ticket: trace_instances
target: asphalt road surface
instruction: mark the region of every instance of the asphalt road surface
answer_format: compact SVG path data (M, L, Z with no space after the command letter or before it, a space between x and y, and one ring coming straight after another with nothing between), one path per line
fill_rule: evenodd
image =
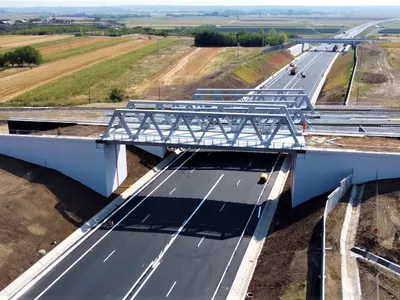
M259 214L274 183L284 157L272 154L208 152L186 153L152 183L116 213L112 218L116 227L110 230L105 228L99 229L26 292L20 299L132 299L161 299L165 298L182 299L225 299L257 223ZM272 175L263 192L264 184L258 184L258 180L262 172ZM235 249L236 253L230 262ZM229 262L229 270L225 272Z

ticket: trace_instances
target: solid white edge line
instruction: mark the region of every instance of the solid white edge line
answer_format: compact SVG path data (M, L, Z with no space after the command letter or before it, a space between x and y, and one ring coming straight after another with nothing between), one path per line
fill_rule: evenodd
M261 210L261 206L259 206L258 215L258 220L260 218Z
M138 207L150 196L163 184L190 159L199 151L199 149L196 151L180 165L166 178L154 189L143 199L118 222L106 233L94 244L76 260L60 275L45 289L36 297L33 299L36 300L38 299L45 293L56 283L73 267L85 256L98 244L117 226L130 214ZM124 206L125 205L121 205L120 208L113 213L100 224L99 224L97 228L101 226L112 216ZM130 200L131 199L138 194L139 193L137 193L128 200Z
M148 214L148 216L143 219L141 223L144 223L150 216L150 214Z
M196 170L195 169L194 167L190 173L192 173Z
M212 297L211 300L214 300L216 296L224 278L228 270L230 265L242 239L247 228L250 222L256 208L263 194L268 183L266 181L260 194L258 198L248 219L244 229L235 247L226 267L220 280ZM271 174L272 174L277 163L280 157L281 153L280 152L275 163L270 173Z
M159 256L155 259L155 264L152 268L152 270L139 287L130 299L134 299L139 293L143 287L150 278L160 264L162 258L167 252L179 235L180 233L186 225L193 217L207 199L212 192L221 180L223 178L224 174L222 174L201 202L192 213L189 217L189 218L185 220L176 233L171 239L169 243L166 246L161 252ZM132 292L135 287L135 284L131 289L127 296ZM142 277L148 272L143 272L141 276ZM125 297L122 299L126 299Z
M177 189L175 188L168 194L170 195Z
M198 248L199 248L205 237L204 235L198 244L197 247Z
M166 295L167 298L171 292L176 284L176 281L175 281Z
M109 258L110 256L111 258L111 256L115 251L114 249L103 261L103 263L107 261Z

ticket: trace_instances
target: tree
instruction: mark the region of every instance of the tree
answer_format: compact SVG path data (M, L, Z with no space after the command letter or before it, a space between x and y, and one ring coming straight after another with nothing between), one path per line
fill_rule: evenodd
M5 67L6 63L5 58L4 60L4 55L0 54L0 67Z
M278 42L279 40L279 45L285 45L283 44L287 43L288 39L287 34L284 32L280 32L279 35Z

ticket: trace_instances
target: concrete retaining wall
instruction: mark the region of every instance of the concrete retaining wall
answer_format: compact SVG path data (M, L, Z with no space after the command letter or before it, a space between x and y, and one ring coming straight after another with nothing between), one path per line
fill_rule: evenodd
M12 157L42 166L56 170L68 176L92 189L102 195L107 197L123 182L127 175L126 152L125 145L97 145L93 139L83 138L44 136L12 135L0 135L0 153Z
M332 190L336 188L344 177L353 172L353 184L358 184L377 179L384 179L400 177L400 154L390 153L379 153L350 151L328 150L307 150L305 154L298 153L294 162L292 189L292 203L293 207L298 205L316 196Z

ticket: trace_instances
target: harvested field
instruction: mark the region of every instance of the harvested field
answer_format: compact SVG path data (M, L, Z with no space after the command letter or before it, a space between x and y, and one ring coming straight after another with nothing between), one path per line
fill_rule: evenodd
M367 43L357 46L357 52L358 58L357 69L350 99L350 105L380 105L390 107L400 107L400 43Z
M51 54L52 53L64 51L75 48L83 46L92 44L101 41L108 40L111 38L103 37L86 37L84 38L76 38L72 41L54 45L50 45L43 47L40 48L40 53L43 55Z
M0 48L12 48L30 45L38 43L54 41L62 39L70 38L72 36L70 35L31 35L33 36L25 35L13 35L9 36L0 36Z
M376 277L379 273L379 300L395 300L400 299L400 276L396 276L393 272L388 271L382 267L371 264L362 260L358 260L359 271L361 287L362 297L363 300L374 300L378 299L377 290L377 279Z
M328 104L339 105L343 105L346 99L347 92L352 73L354 66L354 52L351 52L343 56L342 55L337 58L328 74L326 81L323 86L322 90L318 98L317 103L319 105Z
M143 88L146 89L154 87L158 87L160 85L166 85L179 84L191 81L198 79L199 75L206 66L214 57L216 55L224 49L222 48L195 48L172 65L168 66L151 79L149 83Z
M350 189L344 197L330 213L328 216L326 223L326 247L332 249L326 251L326 266L325 299L330 300L337 300L342 299L341 270L340 240L341 232L346 210L347 204L351 189Z
M69 59L61 60L56 62L43 65L26 71L21 74L15 74L0 79L0 93L1 97L0 102L5 102L34 88L81 69L102 61L145 46L153 42L151 41L140 41L136 40L129 42L123 43L115 46L97 50L92 52L80 55Z
M9 68L11 69L6 69L0 72L0 78L6 77L11 75L25 71L29 69L30 68Z
M360 219L356 239L356 245L364 247L368 249L375 254L379 255L400 265L400 179L388 179L386 180L371 181L365 185L364 194L362 199ZM378 228L378 232L374 231ZM378 174L379 177L379 169Z
M321 243L321 238L322 220L327 194L316 197L292 209L291 204L289 184L290 180L289 178L286 189L280 200L271 225L270 231L267 236L248 290L254 293L254 299L266 300L267 299L299 300L306 299L320 299L320 283L321 255L320 251Z
M400 153L400 140L397 138L375 137L347 137L311 135L305 135L307 147L313 148L314 147L318 148L341 149L348 149L364 151L379 152L391 152Z
M110 198L106 198L77 182L56 171L5 156L0 155L0 186L5 187L0 190L0 243L0 291L42 257L38 250L43 249L47 252L53 249L52 241L59 243L111 201L111 199L131 185L161 160L137 148L127 146L128 177Z

